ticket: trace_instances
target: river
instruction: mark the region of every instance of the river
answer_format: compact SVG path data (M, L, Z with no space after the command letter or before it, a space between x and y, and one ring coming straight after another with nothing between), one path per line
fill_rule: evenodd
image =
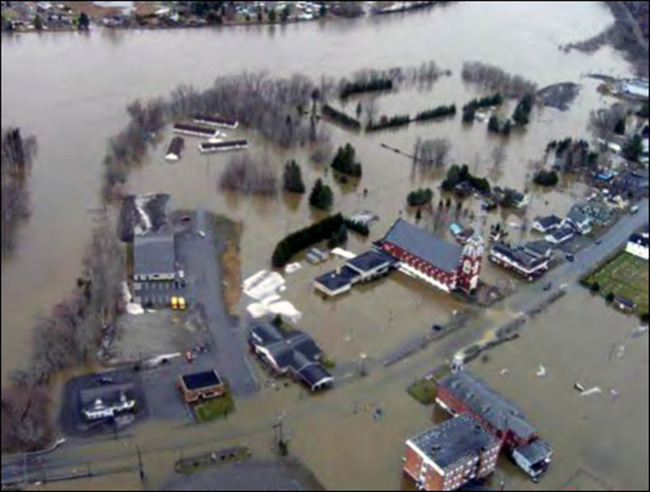
M2 381L29 356L31 327L35 318L67 293L80 269L80 257L87 242L101 182L101 164L108 139L126 124L125 106L133 100L165 95L182 83L206 88L218 75L264 70L277 77L300 73L318 79L321 75L344 76L358 69L416 65L432 59L454 74L437 82L431 91L410 90L379 98L380 113L414 112L440 104L463 103L479 94L460 81L462 62L480 60L535 81L540 86L572 80L582 85L581 94L568 112L539 111L525 134L513 136L507 147L508 158L498 176L500 184L524 189L531 160L539 160L549 139L584 136L590 110L611 103L596 92L596 83L583 77L591 72L625 77L633 72L621 55L606 47L594 54L563 53L558 46L594 36L614 21L604 5L596 2L563 3L561 13L555 4L534 2L492 3L469 2L403 15L357 20L269 27L156 31L100 31L89 33L23 34L2 38L2 124L18 125L39 138L39 152L30 181L33 215L20 233L17 253L2 264ZM336 361L351 361L362 352L376 358L404 339L448 318L462 306L407 280L390 280L334 304L317 300L308 287L316 272L307 268L291 279L287 297L305 312L305 326ZM151 153L148 164L132 174L129 187L135 192L162 191L172 193L174 207L201 206L243 221L242 259L245 276L267 267L273 246L286 232L308 224L313 217L306 202L260 201L217 193L217 179L229 156L201 158L190 138L187 150L179 164L169 166L163 159L166 139ZM490 151L497 142L487 136L483 124L463 129L458 119L423 126L415 125L404 131L355 136L331 126L333 143L353 142L364 165L364 178L357 191L334 184L337 208L347 213L369 208L382 218L373 228L373 239L381 235L404 207L404 198L413 188L438 182L412 172L411 162L380 147L380 142L410 151L417 137L449 139L452 144L451 162L466 162L479 174L490 174ZM302 152L281 152L241 130L253 142L253 152L268 159L279 171L286 160L297 156L309 187L324 168L310 164ZM563 214L585 190L579 185L533 197L530 215L556 211ZM406 428L392 427L391 436L401 439L428 420L423 415ZM335 461L330 469L320 468L325 485L340 485ZM575 325L579 312L552 314L554 324ZM491 282L503 281L507 276L486 264L484 277ZM342 436L356 424L349 423L327 438ZM366 246L354 239L349 247L359 253ZM371 486L371 468L361 484ZM371 192L366 200L359 193L364 187ZM400 402L405 413L416 407ZM332 460L342 461L332 449Z

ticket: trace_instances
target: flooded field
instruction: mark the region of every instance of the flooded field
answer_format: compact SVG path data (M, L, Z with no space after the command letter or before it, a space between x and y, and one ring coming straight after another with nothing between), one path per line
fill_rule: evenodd
M506 145L507 160L496 170L490 154L500 141L488 135L483 122L463 128L459 118L393 131L354 135L327 123L335 147L351 141L364 168L364 177L357 187L335 183L326 166L310 163L308 149L281 151L241 128L229 136L248 138L252 153L270 163L280 174L285 161L294 158L301 164L307 188L320 176L330 183L335 193L335 210L350 213L369 209L380 216L366 241L353 236L347 248L359 254L384 233L401 212L407 217L406 194L425 185L435 189L434 203L438 203L441 174L423 175L406 158L381 147L382 143L411 153L417 138L448 138L452 146L449 162L467 163L475 174L489 176L493 183L523 190L530 179L531 161L540 160L550 139L586 136L589 111L612 103L596 92L597 83L584 77L593 72L625 77L632 71L620 55L607 48L592 55L560 52L559 45L592 37L613 21L601 3L564 3L561 16L553 3L464 3L403 16L278 27L216 30L72 33L16 36L2 39L2 120L37 135L40 148L31 183L33 214L20 235L18 251L2 267L2 380L28 356L32 320L64 295L77 276L101 182L101 165L107 140L126 124L125 106L134 99L166 95L181 82L206 88L216 76L263 69L278 77L298 72L317 79L324 74L340 77L358 69L413 65L432 59L454 75L442 78L429 90L407 90L378 98L379 114L413 113L442 104L462 105L480 94L460 80L462 62L481 60L544 85L572 81L582 85L581 93L569 111L539 110L525 133L512 135ZM521 341L495 350L487 363L477 362L475 370L522 405L557 451L557 462L544 485L560 489L582 468L614 488L647 486L648 347L647 337L632 342L624 359L609 360L613 344L621 342L637 323L607 309L604 303L581 292L572 293L527 328ZM262 458L268 455L279 413L284 415L291 448L328 489L399 490L404 439L432 424L432 412L406 396L407 385L481 334L479 327L445 340L391 369L376 368L363 380L346 383L320 398L308 398L296 388L265 389L254 399L238 402L237 413L226 421L206 427L181 429L168 422L149 422L123 441L89 445L98 453L115 453L141 445L150 485L164 484L180 448L219 449L232 444L247 444ZM400 344L448 320L465 305L399 275L358 290L337 301L324 301L311 290L312 279L338 263L306 267L289 277L286 295L304 314L303 328L314 336L337 364L354 366L362 353L377 361ZM200 207L242 222L242 268L244 277L269 267L272 249L281 238L317 218L304 198L255 199L219 192L218 180L231 155L201 156L196 139L187 138L183 159L174 165L163 159L171 134L169 129L141 168L131 173L130 192L170 192L174 209ZM578 183L547 193L533 193L528 217L554 212L564 214L587 190ZM581 399L572 388L576 378L605 390L597 399ZM134 487L135 472L91 484L98 487ZM510 277L485 262L483 280L499 284ZM508 488L533 488L517 472L508 470ZM488 313L481 328L512 314L498 311ZM520 224L522 217L486 217L485 228L499 220ZM498 376L501 367L523 368L507 380ZM549 377L539 380L534 374L539 363L548 367ZM373 420L374 409L382 408L383 419ZM621 394L616 402L609 395L613 387ZM478 200L467 203L479 216ZM471 33L462 36L460 26L471 26ZM512 239L519 240L519 229L512 228ZM344 109L353 115L356 100Z

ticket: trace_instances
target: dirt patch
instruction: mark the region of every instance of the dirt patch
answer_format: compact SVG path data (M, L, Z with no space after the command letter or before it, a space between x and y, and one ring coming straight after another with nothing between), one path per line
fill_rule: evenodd
M76 14L86 13L93 20L105 18L103 17L118 15L123 13L123 9L119 7L103 7L92 2L88 1L70 1L62 3Z
M241 223L235 222L225 217L209 215L210 219L213 223L217 237L223 240L224 247L219 259L221 266L223 278L223 295L226 308L229 314L236 317L239 313L238 306L241 299L241 258L240 243L243 227Z

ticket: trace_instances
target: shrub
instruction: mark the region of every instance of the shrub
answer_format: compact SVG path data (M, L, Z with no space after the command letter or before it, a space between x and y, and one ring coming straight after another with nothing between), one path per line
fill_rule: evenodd
M605 298L608 303L613 303L615 299L615 294L612 292L611 292L607 294Z
M534 183L540 186L549 187L553 187L557 185L559 181L559 177L556 171L549 171L541 170L534 176Z
M599 293L601 289L601 287L599 283L597 282L595 282L591 285L590 290L591 292L595 294Z
M343 147L339 148L337 153L334 158L331 165L333 169L343 174L355 177L362 177L362 167L360 163L356 162L356 151L352 145L348 143Z
M412 207L421 206L431 203L433 196L433 191L429 188L424 189L420 189L412 192L408 195L407 200L408 204Z

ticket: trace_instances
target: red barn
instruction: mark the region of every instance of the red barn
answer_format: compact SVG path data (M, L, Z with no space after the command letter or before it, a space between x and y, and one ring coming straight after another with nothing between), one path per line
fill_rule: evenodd
M382 250L400 261L400 271L446 292L459 290L469 294L473 293L478 286L484 249L483 239L477 234L471 237L463 247L449 243L430 234L426 231L399 218L391 228L383 239L376 243Z

